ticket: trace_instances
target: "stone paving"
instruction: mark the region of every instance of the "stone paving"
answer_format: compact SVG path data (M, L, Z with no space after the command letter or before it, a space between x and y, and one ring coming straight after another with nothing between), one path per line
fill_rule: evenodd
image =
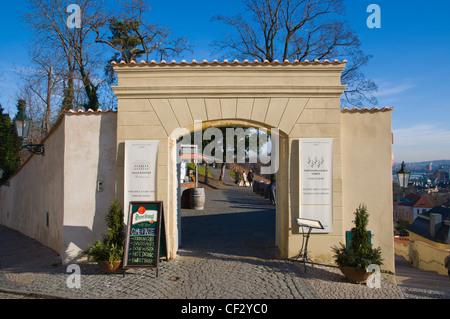
M450 282L448 276L442 276L442 287L435 288L396 285L394 276L383 274L380 288L369 288L366 284L349 284L337 268L319 265L306 265L306 272L302 263L275 259L274 232L275 209L268 201L254 194L250 188L231 188L224 190L207 190L205 209L201 211L182 210L182 243L177 260L160 262L158 278L154 268L136 268L127 270L126 274L104 274L95 263L82 259L76 263L80 268L80 288L69 288L73 272L67 272L67 265L59 265L59 256L36 241L0 225L0 298L32 298L107 299L238 299L422 299L450 299Z

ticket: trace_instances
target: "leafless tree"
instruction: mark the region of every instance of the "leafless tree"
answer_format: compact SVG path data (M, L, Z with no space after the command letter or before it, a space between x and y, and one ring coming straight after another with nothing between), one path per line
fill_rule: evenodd
M240 14L230 17L218 15L211 20L220 22L232 27L234 33L228 33L223 40L214 41L213 45L216 49L215 53L224 52L230 59L230 55L240 59L256 59L262 61L267 60L271 62L278 60L282 61L295 59L299 60L348 59L348 65L342 76L342 82L348 86L343 97L343 102L359 106L367 102L375 104L377 100L371 95L377 88L374 82L365 78L360 68L367 64L371 56L365 54L361 49L361 44L357 36L344 19L344 7L343 0L242 0L246 10L246 15Z
M81 27L77 28L68 28L67 21L69 15L66 11L70 2L62 0L27 0L28 6L27 10L22 19L28 29L33 32L32 46L42 51L47 51L52 52L62 57L66 64L67 75L64 80L65 92L63 109L69 109L78 106L75 99L76 81L81 81L84 87L86 104L90 107L98 108L98 104L95 100L96 91L99 84L92 81L101 53L99 46L96 47L95 39L96 35L93 30L106 21L106 14L104 13L102 1L90 0L77 1L82 11Z
M48 50L42 50L38 47L29 46L28 51L31 60L31 64L25 66L23 65L14 67L20 80L17 95L17 100L25 100L25 112L32 121L29 132L28 143L39 143L48 134L59 115L61 110L60 106L63 99L64 90L63 86L64 80L67 75L66 65L58 52L51 52Z
M66 17L65 8L61 2L57 0L53 1L39 0L29 0L27 3L27 11L23 16L22 20L29 30L31 30L33 35L30 42L30 47L36 48L32 54L41 54L42 51L51 50L57 54L64 56L64 60L68 71L66 80L68 88L67 91L73 98L74 90L74 75L75 65L72 52L73 48L70 44L70 33L67 29L65 15ZM74 100L71 97L71 102Z
M33 108L32 112L35 118L41 123L40 127L44 136L49 133L54 119L58 116L59 108L53 107L62 101L63 89L62 83L67 73L58 56L48 55L46 51L36 52L35 48L31 48L32 64L26 69L20 69L19 74L22 84L22 93L30 99L32 94L37 98L33 103L29 103L28 107Z

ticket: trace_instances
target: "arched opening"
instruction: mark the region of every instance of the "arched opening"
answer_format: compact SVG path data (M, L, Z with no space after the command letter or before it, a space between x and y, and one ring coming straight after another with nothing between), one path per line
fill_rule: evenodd
M234 119L203 122L197 122L190 126L182 129L176 129L172 134L169 141L169 153L172 159L169 171L174 178L169 178L169 192L172 188L173 207L176 211L177 235L177 256L182 257L194 256L209 257L225 254L239 257L262 258L278 258L284 248L281 234L282 212L286 210L287 200L282 190L287 189L283 183L287 183L286 159L287 135L279 130L260 123ZM190 164L187 156L180 158L180 145L195 145L194 140L201 133L199 151L201 157L199 165ZM204 204L203 209L197 210L192 207L189 192L192 187L202 188ZM274 181L276 197L273 204L268 193L271 177ZM190 174L185 170L197 170L197 174L191 174L191 179L184 179ZM251 169L254 175L253 184L248 179L248 174ZM195 181L190 188L184 182L192 182L192 177ZM263 185L262 193L255 186ZM239 155L243 144L246 149ZM207 184L205 182L205 176L209 176ZM254 149L256 140L257 147L256 154ZM223 152L216 152L221 147ZM218 180L222 173L222 181Z

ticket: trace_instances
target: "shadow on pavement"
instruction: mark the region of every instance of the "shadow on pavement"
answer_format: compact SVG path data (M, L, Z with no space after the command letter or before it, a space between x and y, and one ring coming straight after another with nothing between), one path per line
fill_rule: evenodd
M181 230L181 243L178 255L182 257L204 257L218 255L228 255L253 258L273 259L278 257L278 249L275 245L275 207L262 197L253 193L251 188L235 187L227 189L206 191L205 210L198 211L187 209L182 209Z

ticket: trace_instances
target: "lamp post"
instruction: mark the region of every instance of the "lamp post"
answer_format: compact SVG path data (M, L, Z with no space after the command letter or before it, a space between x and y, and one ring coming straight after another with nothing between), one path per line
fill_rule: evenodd
M403 192L403 197L405 197L405 190L407 187L409 182L410 176L410 171L408 171L405 167L404 161L403 163L402 161L401 168L397 173L397 174L399 185L402 188Z
M22 139L22 143L28 137L31 121L26 115L25 110L25 100L19 100L18 112L14 120L18 136ZM25 148L36 155L40 155L44 156L45 150L43 144L22 144L21 149Z

